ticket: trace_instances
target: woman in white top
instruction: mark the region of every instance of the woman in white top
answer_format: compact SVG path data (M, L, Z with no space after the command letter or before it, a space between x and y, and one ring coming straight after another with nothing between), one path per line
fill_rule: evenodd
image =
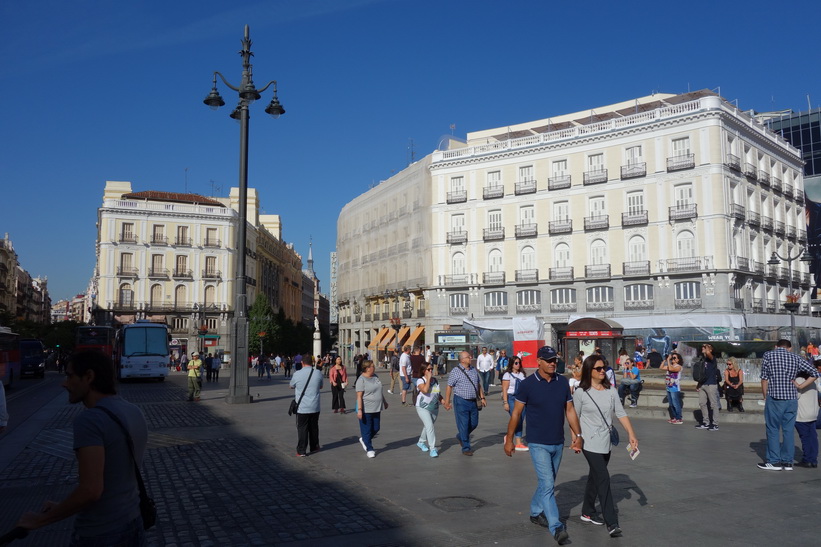
M581 381L573 396L574 406L579 418L582 433L583 447L582 451L589 464L589 471L580 520L597 525L606 524L608 533L612 537L618 537L622 535L619 525L610 485L610 477L607 468L611 454L610 428L613 424L613 414L617 417L628 434L630 447L636 450L638 442L629 419L620 401L616 388L611 385L606 373L606 366L602 357L594 354L586 358L583 363ZM595 501L598 496L603 520L595 509Z
M443 401L438 381L433 375L433 365L425 363L421 371L422 376L416 380L416 385L419 392L416 402L416 411L423 424L423 429L416 445L424 452L430 452L430 456L434 458L439 455L435 447L436 439L434 425L438 415L439 404Z
M517 356L510 359L502 378L502 387L503 407L512 416L515 405L515 395L517 391L519 383L525 379L526 375L522 365L522 359ZM523 410L514 434L514 444L515 450L522 451L527 451L530 449L522 442L523 426L526 410Z

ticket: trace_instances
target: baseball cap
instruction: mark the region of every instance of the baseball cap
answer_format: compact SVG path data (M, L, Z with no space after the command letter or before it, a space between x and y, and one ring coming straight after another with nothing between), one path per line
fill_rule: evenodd
M537 355L537 359L549 360L557 358L557 352L553 347L549 346L543 346L538 350Z

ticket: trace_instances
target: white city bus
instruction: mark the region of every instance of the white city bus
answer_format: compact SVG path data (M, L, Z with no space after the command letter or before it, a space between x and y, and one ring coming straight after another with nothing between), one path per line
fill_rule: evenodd
M167 325L162 323L155 323L145 320L138 320L134 323L123 325L118 332L115 341L115 365L119 379L138 378L156 378L163 381L168 374L169 352L169 343L170 337Z

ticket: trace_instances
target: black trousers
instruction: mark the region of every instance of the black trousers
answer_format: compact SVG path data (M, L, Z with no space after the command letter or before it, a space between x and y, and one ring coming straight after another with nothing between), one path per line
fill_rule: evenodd
M319 449L319 430L318 425L320 412L306 414L298 413L296 421L298 434L297 454L307 454L307 449L310 445L310 451L313 452Z
M607 467L612 453L603 454L582 450L589 465L589 473L585 489L582 513L589 516L596 515L595 503L597 496L601 507L601 514L607 526L618 525L618 519L611 490L610 477Z
M345 390L339 385L331 385L332 395L332 410L342 409L346 408L344 397Z

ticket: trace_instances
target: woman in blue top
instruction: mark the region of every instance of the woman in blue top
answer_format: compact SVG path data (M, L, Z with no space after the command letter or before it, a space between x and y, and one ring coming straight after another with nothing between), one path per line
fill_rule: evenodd
M670 416L668 423L679 425L683 423L682 416L682 403L680 387L680 382L683 360L680 354L676 352L671 352L659 368L666 371L666 376L665 378Z

